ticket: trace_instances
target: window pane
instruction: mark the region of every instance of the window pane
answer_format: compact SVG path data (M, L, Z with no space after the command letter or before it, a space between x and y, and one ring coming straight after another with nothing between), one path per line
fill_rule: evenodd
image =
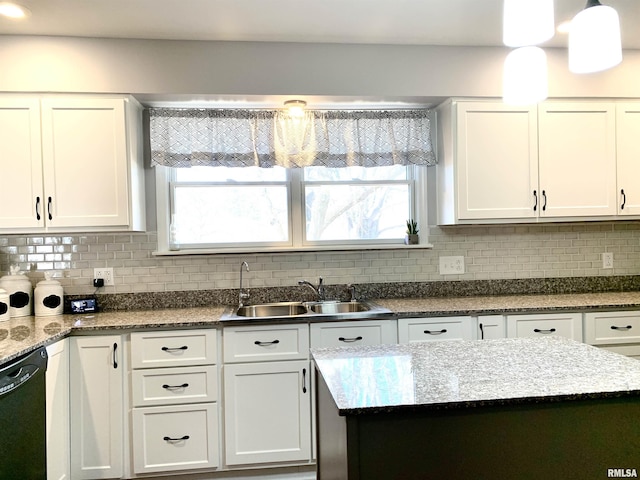
M177 224L178 240L181 245L192 244L277 242L285 242L289 240L287 190L286 186L211 186L201 187L177 186L174 193L175 215L174 220Z
M176 180L180 182L215 182L236 181L240 182L263 181L286 181L286 169L281 167L266 168L254 167L231 168L229 167L202 167L182 168L176 170Z
M305 189L306 233L308 241L387 239L404 238L406 228L406 220L409 216L409 185L403 185L307 185Z
M305 181L354 181L401 180L407 180L407 167L400 165L376 167L352 167L338 168L316 167L308 167L304 168L304 175Z

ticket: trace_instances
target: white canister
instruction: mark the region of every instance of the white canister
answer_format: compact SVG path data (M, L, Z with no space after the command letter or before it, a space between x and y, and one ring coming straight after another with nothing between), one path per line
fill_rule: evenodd
M49 272L45 272L45 279L37 283L34 294L34 300L35 316L44 316L59 315L63 313L63 288L59 282L55 280L52 280Z
M20 267L10 266L10 274L0 278L0 288L5 289L10 298L10 317L17 317L28 316L32 314L32 302L33 288L30 280L24 275L20 273Z
M0 321L6 321L10 319L10 302L8 293L4 289L0 288Z

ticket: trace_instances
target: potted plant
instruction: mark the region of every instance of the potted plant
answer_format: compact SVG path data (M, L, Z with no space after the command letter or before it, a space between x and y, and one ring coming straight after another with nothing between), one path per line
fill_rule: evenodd
M419 236L418 234L419 230L417 227L417 222L411 219L406 221L407 228L406 232L407 234L405 237L404 243L407 245L414 245L419 244Z

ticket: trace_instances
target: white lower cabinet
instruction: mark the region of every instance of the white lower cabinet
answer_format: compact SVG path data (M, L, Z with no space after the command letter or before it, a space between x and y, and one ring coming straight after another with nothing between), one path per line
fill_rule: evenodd
M397 344L397 326L395 320L385 319L383 320L363 320L347 322L337 322L317 323L311 324L310 341L311 348L326 348L344 346L356 346L390 344Z
M133 409L133 441L134 469L136 473L164 472L182 470L209 468L219 467L218 456L218 403L205 403L203 404L183 405L137 408Z
M75 480L121 478L123 474L124 454L124 409L123 386L125 366L123 360L123 337L119 335L106 335L104 336L79 336L70 338L70 444L71 477Z
M69 416L69 339L63 339L51 345L47 346L48 362L46 374L46 424L47 446L47 480L66 480L70 479Z
M497 339L506 338L506 321L504 315L487 315L477 317L477 338L481 340Z
M398 319L398 339L399 343L407 343L425 341L458 340L476 340L475 319L469 316L455 316L453 317L402 318Z
M507 315L507 338L532 337L558 335L578 341L582 342L582 313L560 313L528 314Z
M134 472L137 474L214 469L219 467L218 375L217 366L217 330L197 330L135 332L131 334L131 344L132 447Z
M223 368L224 384L225 460L227 466L236 466L275 463L309 463L311 458L311 387L309 355L309 326L305 324L295 325L251 326L228 327L223 330L225 358L225 364Z
M584 318L584 332L585 342L589 344L598 346L621 354L640 359L640 311L621 311L619 312L593 312L585 313Z

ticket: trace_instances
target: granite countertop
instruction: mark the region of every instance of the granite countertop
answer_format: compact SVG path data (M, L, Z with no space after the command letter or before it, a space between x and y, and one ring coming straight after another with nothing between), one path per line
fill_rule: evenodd
M311 349L318 370L326 382L341 415L351 415L401 411L460 408L477 408L482 406L555 402L560 401L628 396L640 396L640 363L636 360L578 342L560 337L544 337L473 341L418 342L409 344Z
M8 321L0 322L0 364L18 357L35 349L49 344L74 333L107 331L117 329L176 328L201 327L209 327L217 325L225 307L221 306L192 308L136 311L105 312L94 314L63 315L40 317L30 316L13 318Z
M91 315L66 315L46 317L18 317L0 323L0 364L71 334L113 329L176 328L202 327L219 325L220 316L230 307L223 305L206 307L104 312ZM575 311L629 309L640 309L640 292L534 295L443 297L406 298L398 299L376 299L374 303L391 311L390 317L416 316L477 315L551 311L558 310ZM307 317L301 320L291 317L287 322L306 321L327 321L320 316L315 318Z
M375 303L394 312L400 316L411 316L428 315L432 316L477 315L554 311L562 310L571 311L630 309L640 309L640 292L616 292L569 294L537 295L481 296L453 297L434 297L390 299L377 299Z

